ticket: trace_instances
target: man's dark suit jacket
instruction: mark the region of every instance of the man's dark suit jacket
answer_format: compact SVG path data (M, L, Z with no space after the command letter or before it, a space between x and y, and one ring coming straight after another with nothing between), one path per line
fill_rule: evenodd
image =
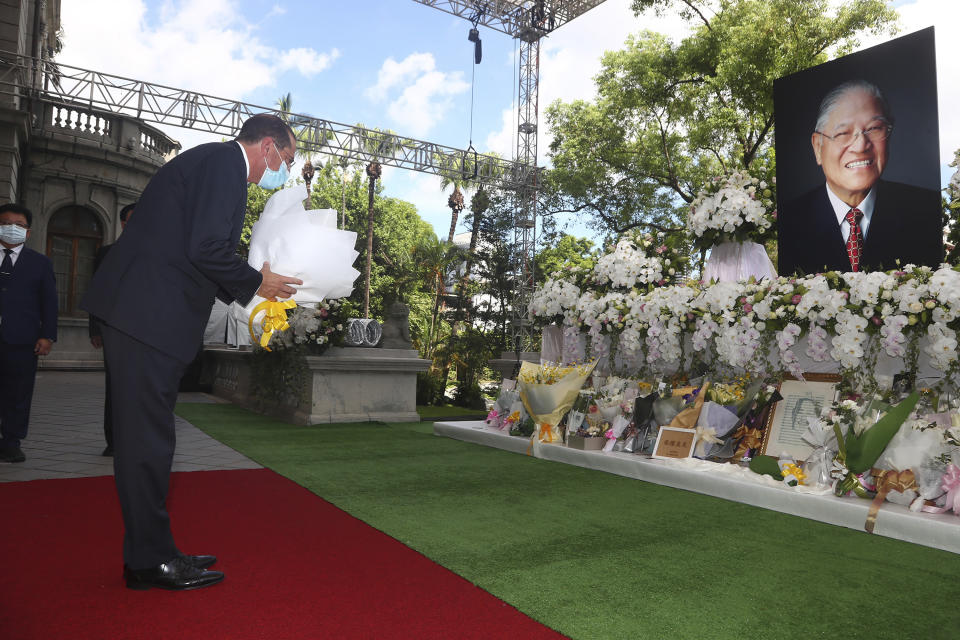
M241 148L236 142L204 144L184 152L160 168L141 196L136 212L93 276L81 307L114 328L185 363L191 363L199 349L215 295L226 302L235 300L246 305L261 285L261 274L236 256L246 206L247 184L246 166Z
M88 323L88 332L90 338L102 336L101 321L95 316L89 314ZM113 244L105 244L98 249L94 260L93 271L96 273Z
M877 183L875 207L866 236L861 263L863 271L891 270L908 264L938 266L943 258L943 220L940 195L937 191L882 180ZM826 271L850 271L850 264L840 226L824 185L819 187L788 203L778 211L779 275L820 273Z
M46 256L28 248L23 247L10 275L0 289L0 335L5 343L15 345L34 345L39 338L45 338L55 342L57 335L58 302L55 277L50 259Z

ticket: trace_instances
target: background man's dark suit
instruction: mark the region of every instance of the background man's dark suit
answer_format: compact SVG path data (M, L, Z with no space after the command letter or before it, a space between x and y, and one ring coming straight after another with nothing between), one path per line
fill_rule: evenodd
M39 338L46 338L52 342L56 340L58 305L55 277L49 257L23 246L10 275L0 275L0 428L2 448L19 447L20 441L26 437L37 365L35 346Z
M173 542L165 504L175 443L173 413L180 377L199 349L215 295L227 302L235 300L246 305L261 285L261 274L236 256L246 204L247 171L242 149L234 142L205 144L184 152L162 167L145 189L129 224L93 277L81 307L103 321L104 354L113 380L115 475L125 523L124 560L130 569L137 570L157 566L181 554Z
M876 185L877 193L875 206L865 239L861 267L863 271L888 270L897 268L897 258L903 267L908 264L938 266L943 258L942 217L940 196L938 192L909 185L879 180ZM820 186L784 206L778 213L779 255L779 275L818 273L831 270L850 271L850 263L836 214L829 200L825 186Z
M104 435L107 449L112 455L113 445L112 408L111 378L109 370L105 365L105 385L104 389L105 393L104 406ZM88 331L90 339L102 337L102 323L97 317L90 315L88 321ZM113 244L105 244L100 247L95 255L94 264L94 273L98 270L108 252L112 248Z

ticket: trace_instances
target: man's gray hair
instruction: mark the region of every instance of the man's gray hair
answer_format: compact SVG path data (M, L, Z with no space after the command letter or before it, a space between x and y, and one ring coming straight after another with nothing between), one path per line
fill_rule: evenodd
M859 90L867 93L875 98L879 104L887 124L892 126L894 122L889 106L880 89L871 82L861 79L856 79L842 83L827 93L821 102L815 127L815 131L822 132L836 103L848 93Z

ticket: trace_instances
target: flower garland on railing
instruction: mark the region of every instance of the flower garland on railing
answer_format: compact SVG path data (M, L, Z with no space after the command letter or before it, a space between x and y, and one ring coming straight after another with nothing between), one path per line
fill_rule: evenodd
M687 221L695 248L699 250L706 250L723 242L756 242L761 244L774 237L776 217L774 184L753 177L744 170L712 179L704 189L700 191L691 205Z

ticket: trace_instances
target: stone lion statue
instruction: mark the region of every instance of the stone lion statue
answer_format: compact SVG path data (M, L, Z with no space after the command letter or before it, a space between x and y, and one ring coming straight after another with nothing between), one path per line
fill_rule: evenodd
M388 308L387 317L383 327L381 347L392 349L412 349L412 344L410 336L409 319L409 315L410 311L407 305L399 301L391 304Z

